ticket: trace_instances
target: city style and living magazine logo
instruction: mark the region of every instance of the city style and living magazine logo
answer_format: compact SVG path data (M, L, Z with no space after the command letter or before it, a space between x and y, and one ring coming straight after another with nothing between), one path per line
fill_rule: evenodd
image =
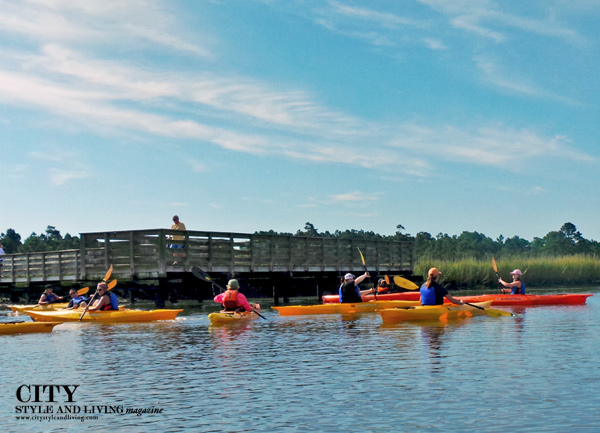
M55 421L79 421L83 422L97 420L102 416L111 415L115 416L130 415L140 416L150 414L163 414L163 409L157 407L137 408L120 405L100 404L81 404L76 399L76 393L81 385L69 384L22 384L16 390L16 396L15 415L17 420L24 421L46 422Z

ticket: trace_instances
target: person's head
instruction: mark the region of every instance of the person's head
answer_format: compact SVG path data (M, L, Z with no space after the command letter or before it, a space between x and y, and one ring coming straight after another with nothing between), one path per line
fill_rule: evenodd
M344 280L346 281L350 281L355 279L355 277L352 273L348 273L344 276Z
M52 293L53 291L53 286L48 284L48 285L45 286L45 292L48 293Z
M513 279L518 280L521 278L522 274L522 272L518 269L513 270L510 274L513 278Z
M378 281L378 286L381 287L387 287L388 285L388 284L384 278L380 278Z
M179 222L179 218L178 215L174 215L172 219L174 223L178 224L177 223Z
M77 297L78 296L78 292L74 289L70 289L69 295L73 298Z
M433 282L438 280L441 273L437 268L433 267L429 269L428 274L426 285L429 288Z
M104 295L108 290L108 285L104 282L102 282L97 285L97 290L96 290L99 295Z
M227 287L228 289L233 290L239 290L240 287L238 282L236 279L232 279L228 281Z

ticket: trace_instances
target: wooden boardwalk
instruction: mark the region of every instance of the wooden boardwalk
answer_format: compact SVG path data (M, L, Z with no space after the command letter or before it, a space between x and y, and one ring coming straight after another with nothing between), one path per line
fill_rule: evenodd
M80 249L37 253L3 255L0 283L38 283L68 281L96 281L101 280L109 266L113 265L113 277L123 280L141 280L166 278L175 274L189 272L194 265L206 271L235 276L241 274L259 274L266 277L271 273L330 273L361 272L363 267L358 248L363 252L368 270L378 273L413 273L413 242L367 241L332 238L193 231L176 231L165 229L89 233L81 234L81 244Z

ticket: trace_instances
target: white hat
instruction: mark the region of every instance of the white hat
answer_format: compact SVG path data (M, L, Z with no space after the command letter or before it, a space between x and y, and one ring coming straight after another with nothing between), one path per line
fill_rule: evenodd
M350 280L355 278L353 274L349 273L347 273L344 278L346 280Z
M522 274L522 272L518 269L516 269L509 274L511 275L517 275L521 276Z

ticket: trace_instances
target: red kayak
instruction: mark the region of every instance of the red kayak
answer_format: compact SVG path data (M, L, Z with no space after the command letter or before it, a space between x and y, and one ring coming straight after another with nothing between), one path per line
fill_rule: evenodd
M545 305L578 305L585 304L588 297L594 294L582 294L574 293L572 294L523 295L499 294L489 294L469 296L457 296L456 298L471 303L480 302L493 301L493 306L522 306ZM380 294L377 295L377 300L403 300L412 301L420 299L420 291L405 292ZM339 295L326 295L322 297L323 303L339 303ZM371 294L361 296L364 302L374 300L374 296Z
M459 296L458 298L470 303L476 302L493 301L492 306L522 306L545 305L578 305L585 304L588 297L594 294L575 294L558 294L536 295L522 295L500 294L487 294L475 296Z
M420 300L420 291L412 291L408 292L388 293L377 294L377 301L390 301L395 300L412 301L416 301ZM339 303L339 295L323 295L322 298L323 303ZM369 294L367 295L363 295L362 298L363 302L375 300L374 294Z

